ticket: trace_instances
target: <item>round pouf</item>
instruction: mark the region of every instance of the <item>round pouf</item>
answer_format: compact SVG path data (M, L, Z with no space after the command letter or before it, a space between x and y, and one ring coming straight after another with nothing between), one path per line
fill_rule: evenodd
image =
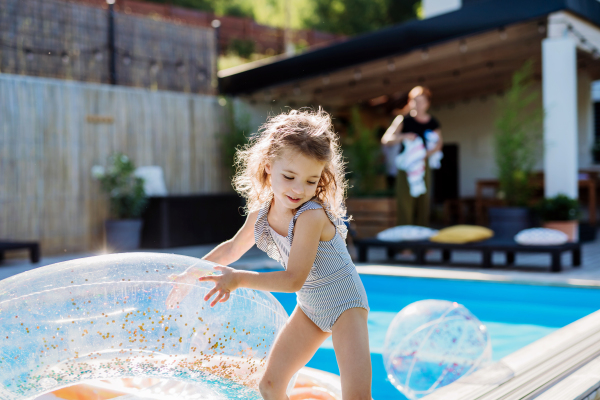
M486 327L468 310L458 303L440 300L424 300L410 304L400 311L393 320L386 333L383 352L384 365L391 383L409 399L418 399L441 387L445 386L472 372L491 361L492 355L491 342Z
M176 283L169 277L193 267L206 274L215 273L212 263L194 258L170 254L128 253L85 258L41 267L0 281L0 398L5 400L32 399L42 394L89 380L132 377L142 377L176 380L192 384L196 389L192 392L213 399L261 399L257 388L270 348L288 316L279 302L269 293L244 288L234 291L228 301L212 307L202 298L215 285L211 282L188 284L190 291L175 309L168 309L166 299Z

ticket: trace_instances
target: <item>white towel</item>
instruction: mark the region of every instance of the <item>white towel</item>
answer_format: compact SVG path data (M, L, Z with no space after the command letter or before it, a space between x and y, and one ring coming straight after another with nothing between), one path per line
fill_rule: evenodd
M417 197L425 193L427 189L424 181L426 149L422 139L418 137L413 140L404 139L402 143L403 143L404 150L396 158L396 166L400 169L406 171L409 185L410 193L412 197Z
M437 132L428 129L425 133L425 137L427 145L427 150L432 150L436 146L440 138ZM441 169L441 161L443 157L443 153L441 151L437 151L429 156L429 167L433 169Z

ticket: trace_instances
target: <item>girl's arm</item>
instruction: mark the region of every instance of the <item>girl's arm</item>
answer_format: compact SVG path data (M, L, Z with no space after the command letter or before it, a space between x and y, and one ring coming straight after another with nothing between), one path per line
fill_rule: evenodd
M258 215L258 211L249 214L243 226L232 239L222 243L207 254L203 259L221 264L229 264L237 260L254 245L255 241L254 236L254 226ZM200 277L206 274L206 271L201 270L192 266L182 273L177 275L173 275L169 277L170 280L183 285L175 285L167 297L166 303L168 308L175 308L185 297L191 289L191 285L197 282Z
M216 296L211 303L212 307L218 302L225 302L229 298L230 292L240 287L273 292L296 292L302 287L307 278L315 259L322 231L326 223L330 223L323 210L307 210L297 220L293 242L291 249L287 270L264 273L237 270L227 267L214 267L222 272L222 275L211 275L199 277L199 281L210 281L215 282L215 287L205 295L205 300L209 300L216 292Z
M415 134L411 133L401 133L404 118L403 115L398 115L394 120L381 139L381 144L388 146L398 143L402 142L406 138L413 140L415 138Z

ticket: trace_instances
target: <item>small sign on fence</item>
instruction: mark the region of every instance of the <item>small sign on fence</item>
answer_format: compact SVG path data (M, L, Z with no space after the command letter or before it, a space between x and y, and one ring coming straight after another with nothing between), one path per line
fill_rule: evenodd
M98 115L87 115L85 120L89 123L94 124L113 124L114 122L114 117L110 116Z

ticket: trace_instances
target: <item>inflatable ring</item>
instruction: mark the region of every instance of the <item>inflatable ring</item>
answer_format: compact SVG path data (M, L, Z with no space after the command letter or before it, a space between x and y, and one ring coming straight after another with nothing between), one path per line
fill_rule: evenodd
M232 293L229 300L212 307L202 298L214 285L208 282L175 282L172 277L192 267L202 274L214 273L213 264L199 259L171 254L131 253L107 255L74 260L38 268L0 281L0 400L28 399L87 380L133 377L144 377L177 380L192 383L217 397L228 398L261 399L256 389L272 344L289 316L272 294L249 289L239 289ZM189 293L172 309L167 308L166 301L173 289Z

